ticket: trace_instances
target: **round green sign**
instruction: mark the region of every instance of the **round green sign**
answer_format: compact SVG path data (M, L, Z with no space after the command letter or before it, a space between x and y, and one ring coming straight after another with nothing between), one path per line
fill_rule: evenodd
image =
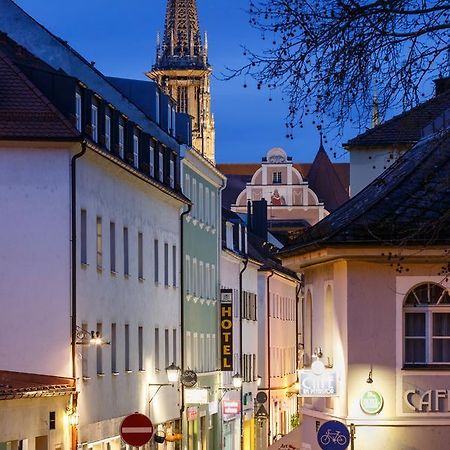
M383 409L384 400L382 395L376 391L366 391L362 396L360 400L360 406L363 412L367 414L377 414Z

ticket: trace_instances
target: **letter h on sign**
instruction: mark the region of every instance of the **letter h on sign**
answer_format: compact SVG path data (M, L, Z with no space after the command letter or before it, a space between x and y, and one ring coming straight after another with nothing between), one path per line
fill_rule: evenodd
M233 371L233 337L232 333L233 327L233 316L232 312L233 306L232 299L233 293L232 289L221 289L220 325L221 337L221 371Z

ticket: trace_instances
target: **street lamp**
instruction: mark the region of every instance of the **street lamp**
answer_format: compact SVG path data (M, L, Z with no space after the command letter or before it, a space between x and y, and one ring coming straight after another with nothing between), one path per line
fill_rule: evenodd
M165 370L166 370L167 376L169 383L175 383L179 381L180 373L180 367L176 366L173 361Z
M238 389L242 387L242 378L239 373L237 373L232 376L232 381L234 388Z
M76 328L76 339L77 337L76 345L91 345L93 346L108 345L111 343L103 339L99 331L88 331L78 326Z

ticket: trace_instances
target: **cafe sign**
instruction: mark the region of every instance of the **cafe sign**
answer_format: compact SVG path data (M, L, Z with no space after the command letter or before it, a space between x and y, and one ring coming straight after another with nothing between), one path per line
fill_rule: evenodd
M187 388L184 390L185 396L185 403L188 404L208 404L208 390L199 388L198 389L194 388Z
M299 396L304 397L332 397L337 395L337 376L336 371L327 369L320 373L316 371L304 369L299 371Z
M382 409L384 404L384 400L382 396L379 392L371 390L364 393L360 400L360 406L363 412L370 415L374 415L379 413Z
M406 405L410 411L421 413L424 412L450 412L450 390L446 389L430 389L425 391L415 390L407 390L404 394L404 398Z
M233 367L233 329L232 331L233 323L233 302L232 304L233 297L233 293L232 289L221 289L220 319L221 349L220 353L221 355L221 371L232 371Z

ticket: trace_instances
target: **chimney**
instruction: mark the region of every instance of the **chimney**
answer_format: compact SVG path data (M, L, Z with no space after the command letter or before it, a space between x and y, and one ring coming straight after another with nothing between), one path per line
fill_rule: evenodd
M450 90L450 77L441 77L435 80L434 79L435 87L435 94L436 96L444 93Z
M252 231L258 236L266 241L267 241L268 233L267 208L267 201L264 199L257 201L253 201Z

